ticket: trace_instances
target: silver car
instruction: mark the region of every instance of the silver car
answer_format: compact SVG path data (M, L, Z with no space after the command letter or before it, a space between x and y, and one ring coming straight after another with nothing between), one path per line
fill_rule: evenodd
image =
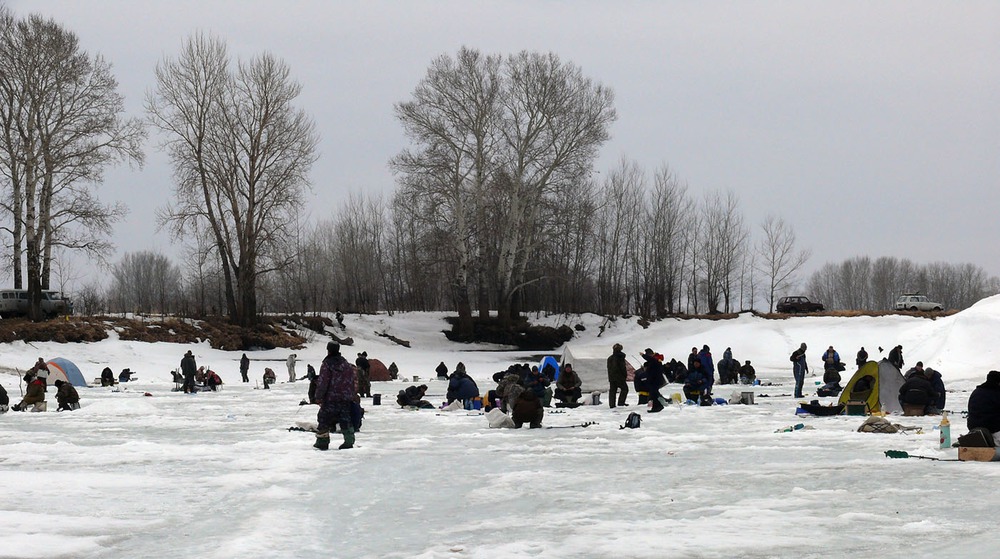
M922 311L941 311L944 307L942 303L930 301L927 296L917 293L903 294L895 301L895 310Z

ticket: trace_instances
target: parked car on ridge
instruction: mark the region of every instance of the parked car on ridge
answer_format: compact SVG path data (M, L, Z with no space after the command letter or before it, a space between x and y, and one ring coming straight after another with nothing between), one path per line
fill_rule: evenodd
M779 299L776 306L776 311L780 313L815 312L822 312L824 309L824 305L818 302L814 302L805 296L787 296Z

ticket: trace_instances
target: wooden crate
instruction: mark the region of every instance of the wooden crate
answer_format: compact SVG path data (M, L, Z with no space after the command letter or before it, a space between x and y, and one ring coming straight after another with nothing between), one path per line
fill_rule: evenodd
M983 461L987 462L996 460L997 449L993 447L959 447L958 452L958 459L964 461Z

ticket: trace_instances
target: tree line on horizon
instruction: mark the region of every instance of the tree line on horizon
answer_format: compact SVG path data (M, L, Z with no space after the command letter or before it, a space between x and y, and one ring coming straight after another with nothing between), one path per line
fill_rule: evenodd
M124 209L99 203L94 193L106 165L124 161L141 164L146 130L153 129L172 164L175 188L170 203L159 212L159 224L186 247L181 266L155 252L128 253L109 268L112 281L94 282L75 291L78 310L89 313L116 312L223 314L239 325L252 326L262 313L448 310L457 312L459 336L472 335L474 319L495 313L501 325L511 326L523 312L634 314L650 317L773 308L777 298L796 286L810 252L797 246L793 228L775 214L751 228L733 191L695 193L665 165L651 173L627 158L599 178L593 166L617 116L612 91L553 53L524 52L490 56L466 47L434 59L408 99L393 107L409 145L389 161L398 185L391 197L352 195L329 219L307 224L301 211L319 138L313 120L296 104L301 88L286 64L269 53L233 60L224 41L201 32L190 37L175 56L166 56L155 68L156 86L146 95L146 121L126 118L109 64L80 50L75 34L40 16L17 17L0 6L0 178L12 201L3 206L9 265L17 288L25 276L33 293L51 287L53 271L58 274L60 250L83 250L102 259L114 256L107 235ZM827 264L821 272L858 285L849 287L814 274L807 286L830 305L882 305L888 292L899 288L946 291L950 307L996 291L997 281L972 265L923 267L892 259L895 268L879 259L869 267L898 275L862 286L861 276L842 271L861 267Z

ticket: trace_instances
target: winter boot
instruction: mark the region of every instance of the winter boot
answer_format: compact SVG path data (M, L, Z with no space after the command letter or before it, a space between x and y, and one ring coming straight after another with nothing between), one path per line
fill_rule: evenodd
M656 398L651 400L652 407L648 411L648 413L656 413L661 411L664 409L664 405L661 402L661 398Z
M354 430L353 427L348 427L347 429L343 429L342 434L343 432L344 441L338 448L341 450L353 448L355 440Z
M329 432L321 434L317 434L315 443L313 445L316 449L325 451L328 450L330 442L330 437Z

